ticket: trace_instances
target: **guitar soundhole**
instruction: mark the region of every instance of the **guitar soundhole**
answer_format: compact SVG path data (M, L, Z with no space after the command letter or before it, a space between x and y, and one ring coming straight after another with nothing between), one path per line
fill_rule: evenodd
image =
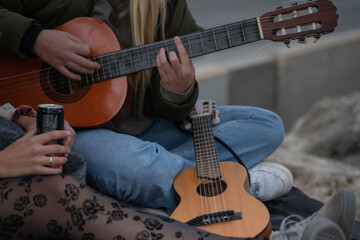
M226 189L227 188L227 184L223 181L222 180L218 180L212 181L214 180L208 180L198 185L197 190L198 194L205 197L211 197L216 196L223 193Z
M82 81L72 80L67 78L60 73L55 69L44 63L42 69L40 73L40 84L45 94L51 99L57 102L64 103L71 103L77 101L87 94L90 89L91 85L82 85Z

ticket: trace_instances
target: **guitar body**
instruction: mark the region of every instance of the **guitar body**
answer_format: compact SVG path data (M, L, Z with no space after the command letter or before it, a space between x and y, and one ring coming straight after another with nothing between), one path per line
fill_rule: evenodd
M229 162L221 162L220 164L222 175L222 186L223 192L214 196L202 197L199 193L198 188L200 184L209 180L197 178L196 167L190 168L183 171L175 178L173 185L176 192L180 198L180 203L170 217L182 222L186 222L199 216L203 215L207 212L225 211L232 210L242 214L242 219L235 220L200 226L199 228L219 235L231 237L254 237L259 236L268 237L271 233L270 215L267 209L263 204L248 193L248 187L247 174L245 168L237 163Z
M0 87L1 91L0 98L0 105L8 102L15 106L24 105L30 105L36 109L38 104L51 103L64 105L65 118L72 126L79 127L86 127L99 125L111 119L123 108L128 112L130 107L124 105L127 94L127 78L124 76L101 82L91 85L83 86L71 91L68 90L64 91L60 88L56 90L56 77L52 78L50 73L45 69L50 68L39 59L21 60L1 55L0 60L1 67L0 74ZM83 17L74 19L58 27L58 30L65 31L80 38L84 43L88 44L91 50L91 56L94 56L115 51L120 50L119 42L109 27L102 22L92 18Z

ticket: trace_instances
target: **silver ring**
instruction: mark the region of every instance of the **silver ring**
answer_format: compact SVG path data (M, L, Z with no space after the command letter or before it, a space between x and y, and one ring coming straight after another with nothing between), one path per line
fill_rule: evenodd
M53 163L53 159L51 155L49 161L50 159L50 165L51 167Z

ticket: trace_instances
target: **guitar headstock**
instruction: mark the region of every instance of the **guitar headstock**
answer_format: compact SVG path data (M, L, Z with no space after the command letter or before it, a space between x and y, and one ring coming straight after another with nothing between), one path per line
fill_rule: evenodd
M306 43L305 39L308 37L313 37L317 40L322 35L333 31L337 25L338 15L336 12L337 9L330 0L321 0L309 1L309 0L305 3L299 4L293 4L289 7L285 8L279 7L277 10L266 13L259 18L260 23L264 39L275 41L282 41L287 44L294 39L298 39L300 43Z
M193 109L190 113L189 115L189 119L186 119L184 124L186 129L190 129L191 125L190 120L198 117L209 116L213 124L217 124L221 122L218 116L220 111L216 110L216 106L215 101L209 100L198 100L195 105Z

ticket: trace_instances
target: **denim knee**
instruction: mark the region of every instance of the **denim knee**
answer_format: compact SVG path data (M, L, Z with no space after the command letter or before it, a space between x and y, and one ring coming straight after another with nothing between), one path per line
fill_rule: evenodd
M267 140L268 148L274 150L280 146L283 141L285 136L285 132L283 122L279 115L273 112L270 112L268 116L268 120L271 127L267 130L269 131Z

